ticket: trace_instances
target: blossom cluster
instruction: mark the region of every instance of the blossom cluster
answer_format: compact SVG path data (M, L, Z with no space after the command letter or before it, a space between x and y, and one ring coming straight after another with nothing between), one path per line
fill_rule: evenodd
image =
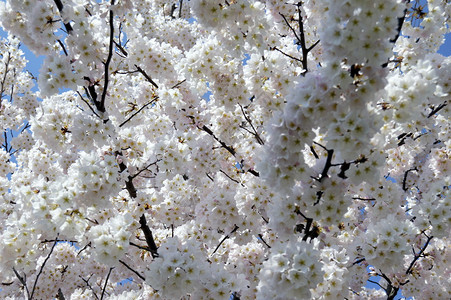
M10 299L250 299L392 299L396 293L415 299L449 299L449 270L450 127L451 59L436 52L449 32L450 1L358 0L189 0L8 0L0 2L0 25L9 35L0 41L0 261L0 299ZM28 72L22 44L35 54L46 56L37 74ZM378 283L379 289L368 288L368 283Z

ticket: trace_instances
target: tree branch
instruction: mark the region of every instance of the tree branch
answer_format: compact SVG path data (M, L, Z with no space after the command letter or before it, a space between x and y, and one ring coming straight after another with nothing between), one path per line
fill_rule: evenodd
M30 299L32 299L36 288L36 286L40 276L42 273L45 266L45 265L49 259L58 241L58 235L57 235L51 248L49 253L42 264L38 273L35 280L31 294Z
M109 278L111 273L114 268L115 267L110 267L109 271L106 278L103 289L102 290L101 296L100 300L101 300L105 297L104 296L106 289Z
M135 63L135 66L140 73L156 88L158 89L158 86L146 72L141 68L137 65Z
M241 104L239 104L240 107L242 112L245 119L249 124L253 130L253 134L257 141L260 145L264 145L264 142L259 135L252 123L252 121L246 114Z
M239 229L239 228L235 223L234 228L234 229L222 239L215 249L210 256L212 256L217 251L224 241L231 237L231 235Z
M61 1L61 0L54 0L55 3L60 13L61 16L62 14L63 9L63 5ZM73 30L73 29L69 22L65 23L63 23L65 27L67 33L70 34Z
M155 243L152 232L147 224L147 223L144 213L140 218L139 222L141 226L141 230L143 231L146 241L152 256L154 258L158 257L159 255L157 251L158 249Z
M109 42L109 47L107 59L105 63L104 80L104 86L101 97L101 100L98 107L97 108L100 112L104 113L105 111L105 103L106 97L109 81L109 65L111 61L113 53L114 37L114 18L113 11L110 7L109 16L110 35ZM115 2L115 0L111 0L111 6L113 6Z
M431 237L427 237L427 240L424 245L421 249L419 253L418 254L414 254L414 258L410 265L409 266L406 272L406 274L410 274L412 273L412 269L413 267L420 257L421 257L428 246L430 242L433 238L433 236L429 236Z
M118 261L126 267L126 268L134 273L141 279L144 281L145 281L145 277L144 277L137 272L137 271L133 269L124 262L125 261L120 260Z
M14 267L12 268L16 276L19 280L22 285L23 285L25 289L27 294L27 298L31 300L29 290L27 286L26 280L26 276L25 273L23 277L18 273Z
M145 104L138 110L129 117L118 126L121 127L125 125L128 122L135 116L143 110L143 109L152 104L158 99L158 96L155 96L151 101Z
M92 287L89 283L89 281L93 274L92 273L88 280L84 279L83 277L79 275L80 278L85 282L88 287L92 292L96 299L99 299L97 295Z
M434 108L432 110L428 116L427 118L429 118L436 114L438 112L446 106L447 106L447 101L445 101L445 102Z

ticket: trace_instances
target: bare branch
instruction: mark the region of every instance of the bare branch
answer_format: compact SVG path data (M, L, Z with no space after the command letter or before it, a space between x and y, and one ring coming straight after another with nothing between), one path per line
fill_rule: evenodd
M408 170L404 173L404 176L402 184L402 188L404 191L408 191L406 190L408 189L406 185L407 183L407 178L409 173L413 171L417 171L419 170L415 167L416 168L412 168Z
M57 299L60 300L65 300L65 298L62 292L61 288L59 288L58 291Z
M267 243L263 238L262 234L258 234L258 236L263 243L269 248L270 248L272 247L268 244Z
M445 102L434 108L433 109L430 113L427 118L429 118L436 114L438 112L446 106L447 106L447 101L445 101Z
M234 228L234 229L222 239L215 249L212 253L211 255L212 255L217 251L224 241L231 237L231 235L239 229L239 228L235 223Z
M137 172L137 173L130 177L133 179L140 175L143 171L148 170L149 167L153 165L156 165L160 160L161 162L161 159L157 159L156 161L149 164L145 167Z
M156 88L158 89L158 86L146 72L141 68L137 65L135 63L135 66L140 73Z
M106 289L109 278L111 273L114 268L115 267L110 267L109 271L106 278L103 289L102 290L101 296L100 300L101 300L105 297L104 296Z
M105 65L104 78L104 87L102 93L101 100L98 107L97 107L100 112L104 113L105 111L105 103L109 82L109 65L111 61L113 53L114 37L114 18L113 11L110 7L109 16L110 35L109 42L109 47L107 59L104 65ZM111 6L113 6L115 1L111 0Z
M57 235L51 248L49 253L42 264L38 273L35 280L31 294L30 299L32 299L37 285L37 283L41 274L42 274L44 268L52 253L58 241L58 235Z
M119 125L119 127L121 127L131 120L131 119L143 110L143 109L152 104L158 99L158 96L155 96L151 101L142 106L139 110L134 113Z
M99 118L101 118L95 111L93 108L85 98L84 100L84 98L78 90L77 92L78 94L82 100L83 101L84 101L95 115Z
M62 15L63 7L64 7L61 1L62 0L54 0L55 3L61 15ZM63 23L65 27L67 33L70 34L73 30L73 29L69 22L65 23Z
M99 298L92 287L89 283L89 281L93 274L91 274L91 276L87 279L89 280L84 279L80 274L79 276L86 284L88 287L92 292L96 299L100 299Z
M149 247L141 246L132 242L129 242L130 245L138 248L143 250L150 251L150 248Z
M219 171L225 175L227 177L234 182L243 185L241 186L245 186L237 180L232 178L233 177L231 177L226 173L222 170L220 169Z
M264 145L264 142L259 135L252 123L252 121L246 114L241 104L239 104L239 105L244 116L244 117L251 127L252 128L254 133L253 134L257 141L260 145Z
M118 261L123 265L129 270L136 274L138 277L144 281L145 281L145 277L141 275L135 270L133 269L129 266L123 261L121 260Z
M24 287L26 291L27 295L27 298L31 300L29 290L27 286L25 273L23 277L18 273L14 267L13 266L13 270L16 276Z
M147 223L144 213L140 218L139 222L141 226L141 230L143 231L146 241L150 251L153 258L158 257L159 255L157 251L158 249L155 243L152 232L147 224Z
M303 60L290 55L284 52L276 47L272 47L271 50L275 50L292 59L298 61L302 63L303 61Z
M430 242L433 238L433 236L429 236L431 237L428 237L426 242L425 242L424 246L423 246L418 254L414 254L414 258L410 265L409 266L406 272L406 274L410 274L412 273L412 269L413 267L420 257L421 257L428 246Z

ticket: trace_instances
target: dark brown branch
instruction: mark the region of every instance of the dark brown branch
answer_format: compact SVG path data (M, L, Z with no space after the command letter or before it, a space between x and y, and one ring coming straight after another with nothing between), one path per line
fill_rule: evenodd
M99 298L92 287L89 283L89 281L93 274L91 274L91 276L87 279L89 280L84 279L80 274L79 276L86 284L88 287L92 292L96 299L100 299Z
M104 296L106 289L109 278L111 273L114 268L115 267L110 267L109 271L106 278L103 289L102 290L101 296L100 300L101 300L105 297Z
M104 65L105 66L104 77L104 86L101 97L101 100L97 108L100 112L104 113L105 111L105 103L109 82L109 67L112 57L113 53L114 37L114 18L113 11L110 7L109 18L110 34L109 43L109 47L107 59ZM115 0L111 0L111 6L115 5Z
M390 40L391 43L395 44L401 33L403 24L404 22L407 11L407 9L405 9L402 17L399 17L398 20L397 32L395 37L391 39Z
M62 292L61 288L58 289L57 299L60 300L65 300L65 298Z
M427 240L424 245L421 249L419 253L418 254L414 254L414 258L410 265L409 266L406 272L406 274L410 274L412 273L412 269L413 267L420 257L422 257L424 252L428 246L430 242L433 238L433 236L429 236L431 237L427 237Z
M377 199L374 198L366 198L358 197L353 197L352 199L357 200L368 201L372 201Z
M63 4L62 4L61 0L54 0L55 3L61 15L62 15L63 8ZM73 30L73 29L69 22L65 23L63 23L65 27L67 33L70 34Z
M306 221L306 225L300 224L299 228L297 228L297 231L301 233L304 231L304 236L302 240L307 241L309 237L311 241L319 236L319 232L320 232L319 228L315 225L313 223L313 218L309 218L304 215L300 210L297 206L294 213L301 215ZM310 229L312 226L313 225L313 229Z
M237 180L232 178L233 177L231 177L226 173L222 170L220 169L219 171L225 175L227 177L234 182L243 185L241 186L245 186Z
M263 243L269 248L270 248L272 247L268 244L267 243L263 238L262 234L258 234L258 236Z
M131 198L136 198L137 196L137 191L133 183L133 177L129 175L125 183L127 191L128 191ZM120 162L122 163L118 163L119 168L121 173L127 169L127 166L123 163L125 162ZM122 156L122 152L118 151L117 151L114 153L118 156Z
M215 136L215 135L210 128L209 128L205 125L202 126L204 127L197 127L200 129L204 131L213 137L217 142L221 144L221 146L225 149L231 154L234 156L236 155L236 151L234 150L232 146L229 146Z
M78 242L75 240L62 240L56 239L50 240L44 239L46 240L41 241L41 243L48 243L61 242L76 243Z
M152 256L154 258L159 256L157 249L158 251L158 249L155 243L152 232L147 224L147 223L144 213L140 218L139 222L141 226L141 230L142 230L146 240L146 242L148 246Z
M155 96L152 100L144 105L138 110L129 117L118 126L121 127L131 120L131 119L143 110L143 109L152 104L158 99L158 96Z
M272 47L271 50L275 50L292 59L298 61L302 63L303 61L303 60L290 55L284 52L276 47Z
M90 242L84 246L80 251L78 251L77 255L78 257L81 253L82 252L87 249L87 248L91 246L91 242Z
M158 89L158 86L146 72L141 68L137 65L135 63L135 66L140 73L156 88Z
M429 118L436 114L438 112L446 106L447 106L447 102L445 100L445 102L441 104L435 108L431 111L427 118Z
M182 14L182 10L183 0L180 0L179 3L180 3L179 8L179 18L181 18Z
M137 271L133 269L124 262L125 261L120 260L118 261L126 267L126 268L134 273L141 279L144 281L145 281L145 277L144 277L137 272Z
M387 295L387 300L393 300L397 294L398 290L399 292L399 287L394 287L390 279L383 273L382 273L378 275L382 276L385 280L386 280L388 284L387 288L384 288L381 286L385 291Z
M377 285L381 288L385 290L385 288L379 284L379 283L369 279L367 281L369 282Z
M213 183L214 181L214 180L207 172L206 175Z
M121 45L115 41L114 42L115 45L124 56L125 57L127 57L128 56L128 52L124 49L122 45Z
M291 25L283 14L279 13L283 18L286 24L291 30L294 34L297 40L297 44L301 46L302 54L302 59L300 60L302 63L303 69L304 71L303 76L305 76L305 74L308 70L308 53L320 42L319 40L309 47L306 46L306 41L305 37L304 28L303 18L301 14L301 10L302 2L298 2L297 6L298 14L298 19L299 31L300 35L297 34L296 31ZM292 57L290 57L294 59L296 58Z
M140 175L143 171L148 170L148 169L150 166L155 165L160 161L161 161L161 159L157 159L156 161L149 164L144 168L140 170L135 174L132 176L130 177L133 179Z
M413 171L418 171L418 169L416 168L412 168L408 170L404 173L404 176L402 184L402 189L405 191L407 191L407 188L406 183L408 174Z
M40 269L36 277L31 294L30 299L32 299L37 285L38 280L42 273L44 268L52 253L58 241L58 235L57 235L48 255L47 256L44 261L40 268Z
M366 258L363 258L359 259L352 263L354 264L351 265L355 265L360 263L366 260L364 259Z
M143 250L150 251L150 248L149 247L141 246L132 242L129 242L130 245L138 248Z
M57 40L66 56L68 56L68 52L66 50L64 45L60 39Z
M77 91L77 92L82 100L83 101L84 101L95 115L99 118L101 118L95 111L91 105L90 106L89 102L86 101L79 91Z
M8 52L8 56L6 62L5 61L5 66L4 75L1 83L0 100L0 109L1 107L1 101L3 98L3 93L4 93L6 89L5 86L7 75L9 71L9 64L11 60L11 54L12 53Z
M23 277L18 273L14 267L12 268L16 276L19 280L22 285L23 285L25 289L27 294L27 298L31 300L29 290L27 286L26 280L26 276L25 273Z
M328 177L328 172L330 168L332 165L332 158L334 151L333 149L328 149L322 145L316 142L313 142L317 145L323 148L327 153L327 157L325 165L322 172L320 176L317 180L321 182L324 179L322 178Z
M211 255L215 254L216 250L217 251L224 241L231 237L231 235L239 229L239 228L235 223L234 228L234 229L222 239L215 249L212 253Z
M253 127L252 121L246 114L241 104L239 104L240 107L245 119L249 124L253 130L254 133L253 134L257 141L260 145L264 145L264 141L262 140L254 126Z

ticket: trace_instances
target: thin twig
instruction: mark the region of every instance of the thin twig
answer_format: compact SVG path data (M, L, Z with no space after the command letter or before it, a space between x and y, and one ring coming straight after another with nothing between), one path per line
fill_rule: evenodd
M158 99L158 96L155 96L151 101L142 106L139 110L134 113L119 125L119 127L121 127L131 120L131 119L143 110L143 109L152 104Z
M109 278L111 273L114 268L115 267L110 267L109 271L107 275L107 277L105 281L104 286L102 290L101 296L100 300L101 300L105 297L104 296L106 289Z
M24 273L24 277L20 276L20 275L14 267L12 268L16 276L24 287L26 291L27 295L27 298L31 300L29 290L26 283L26 277Z
M427 118L429 118L436 114L436 113L442 109L446 106L447 106L447 102L445 100L445 102L441 104L435 108L431 111Z
M292 59L298 61L302 63L303 61L303 60L290 55L284 52L276 47L274 47L270 49L275 50Z
M85 280L80 274L79 276L86 284L88 287L92 292L96 299L99 299L97 295L92 287L89 283L89 281L93 274L92 273L88 280Z
M158 86L146 72L141 68L137 65L135 63L135 66L140 73L156 88L158 89Z
M141 279L144 281L145 281L145 277L144 277L137 272L137 271L133 269L124 262L125 261L120 260L118 261L126 267L126 268L134 273Z
M414 258L410 265L409 266L406 272L406 274L408 274L412 273L412 269L417 260L421 257L428 246L430 242L433 238L433 236L429 236L431 237L428 237L426 242L418 254L414 254Z
M240 107L245 119L249 123L252 128L254 132L254 135L257 141L260 145L264 145L264 143L263 141L256 130L252 123L252 121L246 114L241 104L239 104Z
M271 247L263 238L262 234L258 234L258 236L263 243L269 248L271 248Z
M211 256L217 251L224 241L228 239L231 235L239 229L239 228L235 223L235 226L233 230L223 238L212 253Z
M95 111L93 108L85 98L84 100L84 98L78 90L77 92L82 100L83 101L84 101L95 115L99 118L101 118Z
M133 179L140 175L143 171L148 170L149 167L153 165L156 165L160 160L161 162L161 159L157 159L156 161L151 163L144 168L142 169L132 176L130 177Z
M51 248L49 253L42 264L38 273L35 280L31 294L30 299L32 299L37 285L37 283L41 274L42 274L44 268L52 253L58 241L58 234Z
M141 246L132 242L129 242L130 245L138 248L143 250L150 251L150 248L145 246Z
M232 178L233 177L231 177L226 173L222 170L220 169L219 171L225 175L227 177L234 182L243 185L241 186L245 186L237 180Z

